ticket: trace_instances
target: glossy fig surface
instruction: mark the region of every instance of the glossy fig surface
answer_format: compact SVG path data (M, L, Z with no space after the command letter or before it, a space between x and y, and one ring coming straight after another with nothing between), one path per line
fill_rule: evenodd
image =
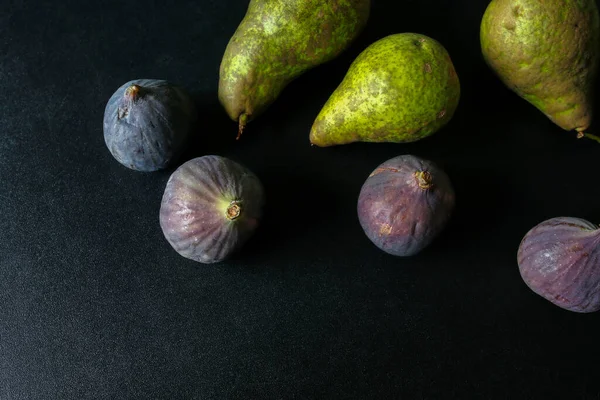
M238 163L221 156L210 155L193 159L183 164L169 178L162 199L160 211L160 225L166 239L179 254L187 258L203 263L213 263L222 261L239 249L254 232L261 218L264 201L264 191L261 182L250 170Z
M451 216L455 203L455 194L447 174L432 162L410 155L404 155L386 161L372 172L362 187L359 197L357 210L360 224L368 238L383 251L396 256L411 256L417 254L430 244L443 229Z
M517 257L521 277L530 289L552 303L564 309L576 312L586 313L600 310L600 229L595 225L583 219L567 217L556 217L540 223L527 233L520 244Z
M106 105L104 117L104 137L106 145L115 159L123 165L134 170L148 172L167 168L182 152L196 118L196 109L191 98L183 89L163 80L141 79L128 82L120 87L111 97Z

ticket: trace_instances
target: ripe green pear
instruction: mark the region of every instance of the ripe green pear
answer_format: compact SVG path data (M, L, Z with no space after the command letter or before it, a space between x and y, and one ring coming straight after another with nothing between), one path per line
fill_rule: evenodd
M540 110L557 125L566 130L576 130L582 133L589 127L593 116L593 86L597 75L600 46L600 21L596 0L493 0L488 6L481 23L480 38L483 55L487 63L508 87Z
M412 142L429 136L449 122L457 107L460 96L460 83L451 59L445 48L437 41L424 35L412 33L390 35L374 43L362 52L352 64L342 82L330 97L316 119L310 133L311 144L323 147L358 142Z
M246 14L227 46L220 68L219 99L232 120L239 121L241 133L246 123L258 116L273 102L290 82L307 70L333 59L349 46L362 30L368 20L370 9L370 0L251 0Z

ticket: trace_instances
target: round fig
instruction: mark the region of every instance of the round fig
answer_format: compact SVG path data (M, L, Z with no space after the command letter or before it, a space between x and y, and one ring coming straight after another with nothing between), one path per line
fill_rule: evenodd
M115 159L123 165L133 170L149 172L167 168L181 154L196 117L196 110L192 100L184 90L163 80L141 79L128 82L120 87L111 97L106 105L104 117L104 137L106 145Z
M179 254L187 258L203 263L215 263L225 259L242 246L255 230L261 217L264 200L263 186L257 177L245 167L224 157L210 155L193 159L180 166L169 178L162 199L160 211L160 225L166 239Z
M557 306L570 311L586 313L600 310L600 229L595 225L583 219L567 217L560 217L547 220L532 228L524 237L519 247L517 259L521 276L528 287L534 292Z
M432 162L410 155L404 155L386 161L371 173L362 188L359 197L357 210L360 223L368 238L383 251L396 256L410 256L418 253L430 244L433 240L444 228L453 210L455 202L454 190L447 175Z

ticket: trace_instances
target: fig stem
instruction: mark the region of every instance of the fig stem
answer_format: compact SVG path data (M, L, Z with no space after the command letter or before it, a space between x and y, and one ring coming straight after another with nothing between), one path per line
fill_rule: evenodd
M227 219L233 221L240 217L242 210L241 204L237 201L233 200L229 205L226 211L226 215Z
M134 84L134 85L129 86L125 91L125 97L134 100L139 96L140 88L141 90L140 86Z
M239 140L244 130L247 123L248 117L248 115L244 113L240 115L239 120L239 126L238 133L236 139L237 140Z
M419 171L415 173L415 174L419 187L423 189L428 189L432 187L432 183L433 183L431 174L429 172L425 171Z
M583 132L578 132L577 137L579 139L586 137L587 138L591 140L593 140L599 143L600 143L600 137L599 137L595 135Z

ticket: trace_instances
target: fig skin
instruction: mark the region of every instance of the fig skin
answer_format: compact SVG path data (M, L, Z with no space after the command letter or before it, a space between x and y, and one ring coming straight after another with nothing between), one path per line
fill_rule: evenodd
M150 172L167 168L179 157L183 150L197 116L197 112L191 97L182 89L164 80L140 79L125 83L113 94L106 105L104 117L104 138L109 151L117 161L126 167L137 171Z
M557 217L545 221L532 228L524 237L519 247L517 259L521 276L528 287L534 292L557 306L570 311L582 313L594 312L600 310L600 229L595 225L583 219L568 217Z
M394 256L411 256L420 252L434 240L446 225L453 211L455 203L455 194L448 176L432 162L410 155L404 155L386 161L372 172L362 187L359 197L357 210L360 224L368 238L380 249Z
M238 163L221 156L209 155L190 160L179 167L168 180L162 199L160 211L160 225L166 239L179 254L195 261L207 264L223 261L242 246L253 234L261 219L264 202L264 190L260 181L250 170Z

